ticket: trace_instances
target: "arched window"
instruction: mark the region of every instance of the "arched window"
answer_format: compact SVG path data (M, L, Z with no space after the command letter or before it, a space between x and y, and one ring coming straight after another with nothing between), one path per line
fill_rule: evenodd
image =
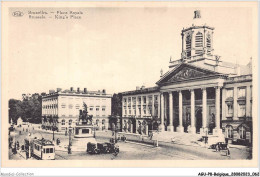
M203 47L203 34L200 32L198 32L195 37L195 47Z
M203 34L200 32L198 32L195 37L195 47L198 47L202 49L197 49L195 52L196 55L199 55L203 53L202 46L203 48Z
M191 35L188 34L186 37L186 45L187 57L190 57L191 55Z
M61 123L63 124L61 125L65 125L65 120L63 119Z
M226 128L226 137L229 138L233 138L233 127L231 125L227 125Z
M206 43L207 41L207 47L210 48L211 48L211 35L209 34L207 34Z
M242 125L238 127L238 131L240 139L246 139L246 128Z

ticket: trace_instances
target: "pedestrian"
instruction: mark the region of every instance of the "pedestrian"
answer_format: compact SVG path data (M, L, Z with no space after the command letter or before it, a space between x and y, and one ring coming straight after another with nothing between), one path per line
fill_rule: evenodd
M216 144L216 152L220 151L219 150L219 144Z
M226 154L229 158L230 156L230 149L228 145L227 146L227 150Z
M19 143L18 140L16 144L18 144L16 146L18 151L20 147L19 144Z

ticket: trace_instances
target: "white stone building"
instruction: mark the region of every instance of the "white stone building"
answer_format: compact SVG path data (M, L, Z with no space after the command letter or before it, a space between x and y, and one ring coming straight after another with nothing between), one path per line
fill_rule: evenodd
M139 88L134 91L122 92L122 126L124 131L146 134L160 123L159 129L160 131L196 133L205 134L219 135L223 134L233 142L247 143L251 143L252 137L252 61L250 60L249 64L244 66L233 63L222 61L218 55L214 55L213 40L214 28L206 25L201 20L200 11L195 11L194 16L194 23L191 27L185 28L181 31L182 41L182 47L181 58L170 62L168 71L156 82L157 86L152 88ZM138 131L141 124L144 131ZM158 117L159 121L155 118Z
M96 129L103 130L109 128L109 122L108 118L111 114L111 99L112 95L107 94L105 90L99 91L88 91L85 87L83 91L78 88L75 91L72 86L70 90L63 90L59 88L56 91L51 89L48 95L42 97L42 124L44 128L51 129L53 125L60 131L66 131L69 126L74 127L79 117L80 112L83 108L83 101L87 105L88 109L88 114L93 116L93 122L98 128Z

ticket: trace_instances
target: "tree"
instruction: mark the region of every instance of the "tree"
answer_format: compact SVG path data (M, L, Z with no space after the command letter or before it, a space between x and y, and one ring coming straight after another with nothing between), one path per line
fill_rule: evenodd
M17 120L20 116L21 118L22 112L21 105L21 101L19 100L14 99L10 99L9 102L9 123L10 123L12 118L13 122L17 122Z
M112 115L117 116L122 116L122 94L118 93L120 94L113 94L112 101Z
M14 122L17 122L17 120L20 116L23 120L24 121L28 121L28 120L33 123L41 123L42 111L42 105L41 100L42 100L41 96L36 97L34 96L32 97L23 97L23 100L10 99L9 102L9 123L11 119L11 117Z

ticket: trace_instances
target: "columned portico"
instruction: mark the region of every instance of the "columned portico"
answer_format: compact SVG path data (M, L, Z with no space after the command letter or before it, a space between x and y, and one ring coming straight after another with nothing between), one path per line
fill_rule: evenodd
M169 92L169 125L167 127L167 131L173 132L172 131L174 130L173 123L173 98L172 94L173 96L172 92Z
M184 132L184 128L182 122L182 113L183 115L182 108L183 104L182 97L182 92L181 91L177 92L179 93L179 126L177 128L177 132Z

